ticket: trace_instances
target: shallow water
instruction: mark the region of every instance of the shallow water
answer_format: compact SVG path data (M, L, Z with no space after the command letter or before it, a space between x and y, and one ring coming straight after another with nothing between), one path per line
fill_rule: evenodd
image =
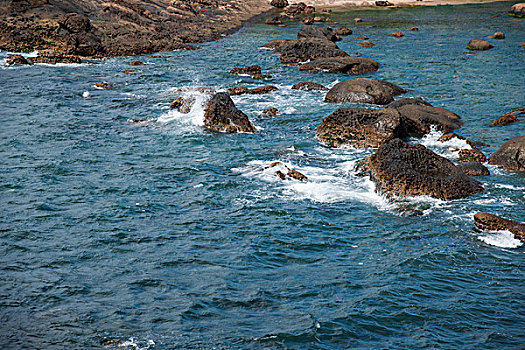
M0 67L1 162L0 271L0 344L2 348L232 349L450 348L518 349L525 344L524 246L504 232L482 233L473 228L473 213L487 211L525 222L525 176L490 167L492 175L479 178L487 190L470 198L446 202L430 198L386 199L375 193L371 182L354 174L354 163L375 150L329 149L320 145L313 134L321 119L341 106L323 103L322 93L290 90L299 81L313 81L330 86L349 77L343 75L299 72L296 67L280 65L278 58L258 48L273 38L293 39L300 25L277 28L255 23L218 42L203 44L200 51L163 53L164 57L116 58L80 65ZM506 16L510 2L481 5L366 11L331 16L338 22L351 25L355 33L338 44L342 49L378 60L382 65L379 72L364 76L385 79L412 90L406 97L420 97L460 114L466 125L457 132L470 139L490 144L482 150L488 155L509 139L525 133L525 121L495 129L489 121L514 108L522 107L525 100L525 50L519 47L525 40L525 21ZM219 90L235 85L257 86L263 84L277 85L280 90L268 95L233 97L236 104L260 129L257 134L221 134L202 129L202 110L195 109L188 117L169 111L169 103L180 94L175 89L190 86L211 86ZM266 83L228 75L230 68L257 63L276 78ZM264 167L278 160L307 174L309 182L281 181ZM465 47L472 37L486 37L496 31L505 31L507 39L493 42L494 50L470 53ZM454 160L457 143L438 144L439 132L417 141ZM135 58L146 62L132 75L122 73ZM354 37L365 35L378 46L361 49ZM276 106L281 113L275 118L262 117L261 110ZM116 83L112 90L97 90L92 85L104 81ZM410 218L403 214L407 207L424 215ZM387 36L398 29L407 35L400 39ZM364 22L356 26L352 18L362 17ZM146 123L130 124L134 119L145 119Z

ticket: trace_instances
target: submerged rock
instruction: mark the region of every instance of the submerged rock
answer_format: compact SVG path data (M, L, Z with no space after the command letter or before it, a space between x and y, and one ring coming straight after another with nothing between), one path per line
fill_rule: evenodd
M414 196L427 195L437 198L447 200L466 197L484 191L481 183L469 177L459 169L449 160L436 154L422 145L411 146L399 139L394 139L380 147L375 154L370 157L369 166L371 180L376 183L376 191L387 195Z
M265 22L266 24L271 25L277 25L282 24L281 18L278 16L272 16L268 18L267 18Z
M263 110L262 114L267 116L274 117L278 114L278 109L276 108L268 108L264 110Z
M364 47L374 47L375 45L375 44L369 41L365 40L360 42L359 41L358 45Z
M251 65L251 66L235 68L230 71L229 74L236 75L252 75L261 74L261 67L258 65Z
M111 89L114 85L113 83L109 82L103 82L101 83L97 83L94 85L96 88L103 89Z
M495 152L489 157L489 164L498 166L507 170L512 171L525 171L525 135L511 139L504 144Z
M480 212L474 215L474 220L475 226L482 230L487 231L501 231L505 230L509 231L514 234L515 238L525 243L525 224L523 224L513 220L505 219L493 214Z
M510 124L519 121L517 115L525 115L525 108L520 108L504 114L500 117L492 121L491 125L498 125L502 126Z
M135 60L137 61L133 61L128 64L131 66L137 66L145 64L141 61Z
M333 72L355 74L360 74L376 72L381 64L369 58L359 57L335 57L333 58L322 58L300 65L299 70L327 70Z
M227 89L228 93L231 95L240 95L245 93L249 90L247 87L239 86L237 87L232 87Z
M278 90L278 88L274 86L261 86L263 87L259 87L251 89L245 92L248 94L265 94L270 93L274 91Z
M461 163L457 165L458 168L466 174L470 176L481 176L490 175L490 173L488 169L483 165L479 162L472 161L472 162Z
M285 179L290 178L301 181L307 181L307 176L294 169L291 169L284 164L280 162L275 162L270 165L270 168L279 168L279 170L277 170L275 174L282 180L287 180Z
M36 57L31 59L33 63L40 63L55 64L60 63L73 64L71 63L77 64L82 62L79 56L60 53L46 52L42 52Z
M311 91L313 90L318 91L329 90L329 89L322 85L317 83L311 82L303 82L293 85L291 89L306 90Z
M252 77L253 79L258 80L268 80L273 78L273 76L268 74L254 74Z
M393 33L388 36L399 38L404 36L404 35L401 31L397 31Z
M393 97L401 94L407 92L407 90L388 82L380 80L361 78L344 81L337 84L328 92L325 98L325 102L342 102L363 103L380 104L384 105L394 101Z
M219 92L214 95L207 104L204 115L204 124L207 128L218 131L232 133L242 132L251 133L255 133L255 128L246 115L242 111L238 110L228 94L223 92Z
M170 106L171 109L175 109L179 111L181 113L186 114L190 112L195 102L195 98L194 96L190 96L184 97L181 96L173 101Z
M477 39L472 39L467 45L467 49L472 50L480 50L478 51L488 50L494 47L487 41L483 39L479 39L475 38Z

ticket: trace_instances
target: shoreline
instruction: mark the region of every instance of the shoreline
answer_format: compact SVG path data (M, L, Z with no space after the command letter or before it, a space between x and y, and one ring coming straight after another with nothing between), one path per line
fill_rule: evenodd
M290 5L300 3L298 2L303 2L307 5L315 6L316 8L325 9L340 10L344 9L367 10L376 9L376 10L392 8L407 8L429 6L449 6L475 4L484 4L498 2L504 2L509 0L423 0L419 1L411 0L392 0L392 6L376 6L375 1L365 0L320 0L310 1L306 0L304 1L290 1Z

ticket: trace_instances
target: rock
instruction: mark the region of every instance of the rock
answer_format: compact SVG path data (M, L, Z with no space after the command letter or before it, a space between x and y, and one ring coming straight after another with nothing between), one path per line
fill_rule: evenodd
M262 86L264 87L260 87L248 90L246 93L249 94L265 94L270 93L274 91L278 90L278 88L274 86Z
M376 191L387 195L414 196L427 195L437 198L447 200L466 197L484 191L482 184L466 175L447 159L436 154L422 145L412 146L397 138L379 147L376 153L371 156L369 163L371 180L376 183Z
M520 223L516 221L512 220L505 219L493 214L480 212L474 215L474 223L476 227L482 230L487 231L501 231L505 230L509 231L514 234L515 238L525 243L525 224Z
M443 135L437 140L440 142L446 142L452 140L452 139L456 138L460 140L466 140L466 138L460 135L458 135L454 133L447 133Z
M81 63L81 59L78 56L60 53L45 52L41 52L37 57L31 59L33 63L45 63L50 64L65 63L69 64L74 63Z
M275 117L277 115L278 111L278 109L276 108L268 108L264 110L263 110L262 114L267 115L265 116Z
M355 74L360 74L376 72L381 64L369 58L359 57L352 57L322 58L300 65L299 70L327 70L333 72Z
M67 51L72 54L83 56L102 56L105 52L105 51L100 39L92 33L75 33L70 36L67 42Z
M464 172L466 175L473 176L481 176L490 175L490 173L488 169L483 165L479 162L465 162L467 163L462 163L458 165L457 164L457 168Z
M281 63L295 63L304 62L308 60L312 60L329 57L348 57L349 55L345 52L339 49L336 44L325 39L311 38L313 39L302 39L279 43L274 52L275 53L280 55Z
M305 17L302 22L303 22L303 24L307 25L311 25L315 22L314 21L313 17L307 16L309 17Z
M272 0L271 3L272 6L279 8L284 8L288 6L289 5L287 0Z
M303 14L312 14L316 12L316 10L314 6L306 6L306 7L303 12L305 13Z
M327 90L329 89L320 84L312 82L302 82L292 86L292 89L304 90L313 91L311 90L320 91Z
M519 121L517 115L525 115L525 108L520 108L504 114L500 117L492 121L491 125L498 125L502 126L510 124Z
M493 34L490 38L495 39L502 40L500 39L505 39L505 34L502 32L497 32Z
M484 163L487 159L486 157L481 151L473 149L463 149L459 151L459 157L458 162L479 162Z
M307 177L303 174L299 172L294 169L290 169L287 174L290 177L300 181L306 181L307 179Z
M382 7L389 6L394 6L394 4L393 4L388 1L375 1L375 5L378 6Z
M495 152L489 157L489 164L498 166L510 171L525 171L525 135L516 137L508 141L504 144Z
M92 28L90 20L84 15L76 13L68 13L61 18L58 22L59 26L64 29L71 33L84 33L89 32Z
M291 169L284 164L280 162L274 162L268 167L271 168L278 168L280 169L276 171L276 175L282 179L280 180L285 180L287 177L295 179L301 181L305 181L308 179L305 175L294 169Z
M284 40L276 39L278 40L273 40L266 44L261 47L263 48L270 49L274 49L274 50L289 43L290 42L294 40Z
M357 39L355 40L366 40L370 39L366 36L360 36L355 38Z
M14 65L30 65L31 63L31 62L21 55L16 54L8 57L6 64L9 66Z
M341 26L336 30L335 34L341 36L347 36L352 34L353 32L351 28L345 26Z
M332 29L328 27L322 28L314 26L305 26L299 31L297 35L297 39L310 39L314 38L319 39L326 39L333 42L337 41L337 36Z
M269 25L277 25L282 24L281 18L278 16L271 16L266 19L265 23Z
M409 29L412 31L419 31L419 28L417 27L413 27Z
M135 74L135 71L133 70L125 70L121 72L124 74Z
M138 61L133 61L128 64L131 66L137 66L145 64L141 61L136 60Z
M358 43L359 46L366 47L374 47L375 45L375 44L369 41L365 41L367 40L363 41L362 41Z
M236 108L234 103L228 94L223 92L220 92L215 94L207 104L204 115L204 126L213 130L231 133L242 132L253 133L255 132L255 128L244 113Z
M357 23L363 22L364 21L360 18L354 18L354 22Z
M386 107L389 108L396 109L404 119L408 137L410 136L420 137L430 132L432 127L433 126L444 133L448 133L461 127L463 124L459 116L443 108L438 107L434 107L429 103L421 99L401 99L390 104Z
M248 89L247 87L237 86L239 87L232 87L227 90L230 95L240 95L245 93L249 90Z
M524 18L525 16L525 3L517 3L519 4L514 4L511 8L509 12L509 15L520 18Z
M258 80L268 80L273 78L273 76L272 75L264 74L256 74L252 76L253 79Z
M347 109L340 109L323 119L316 131L316 135L327 147L338 147L343 145L347 145L359 148L377 147L394 138L404 136L400 115L397 111L389 109L376 110L366 109L349 108Z
M344 81L337 84L331 89L328 92L325 98L325 102L347 102L358 103L387 104L393 101L393 97L408 91L391 83L385 81L372 79L360 78L355 79Z
M401 31L397 31L393 33L388 36L399 38L404 36L404 35Z
M179 111L181 113L186 114L190 112L195 102L195 97L191 96L183 97L181 96L172 102L170 106L171 109L175 109Z
M229 74L236 75L252 75L261 74L261 67L258 65L251 65L251 66L236 68L232 69L229 73Z
M487 41L483 39L473 39L468 43L467 48L467 49L472 50L480 50L478 51L488 50L494 47Z
M113 83L109 82L103 82L101 83L97 83L94 85L96 88L103 89L111 89L114 85Z

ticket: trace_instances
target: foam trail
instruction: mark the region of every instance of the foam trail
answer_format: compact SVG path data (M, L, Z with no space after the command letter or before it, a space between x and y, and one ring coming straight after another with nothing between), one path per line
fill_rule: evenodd
M195 101L191 108L190 112L186 114L182 113L175 109L173 109L168 112L161 115L156 121L163 124L170 123L176 121L185 124L193 125L198 126L204 126L204 107L206 103L210 98L210 94L202 93L198 91L187 91L182 94L183 97L188 98L194 98Z
M524 244L520 241L514 238L514 235L509 231L505 230L503 231L494 231L485 235L478 236L478 240L479 239L487 244L502 248L517 248Z
M444 142L438 141L441 136L443 136L442 132L437 130L436 126L432 126L430 133L426 134L421 140L413 140L415 143L419 143L430 149L436 153L446 158L451 159L458 159L459 150L464 149L473 149L467 142L467 140L462 140L457 138L453 138L449 140Z

